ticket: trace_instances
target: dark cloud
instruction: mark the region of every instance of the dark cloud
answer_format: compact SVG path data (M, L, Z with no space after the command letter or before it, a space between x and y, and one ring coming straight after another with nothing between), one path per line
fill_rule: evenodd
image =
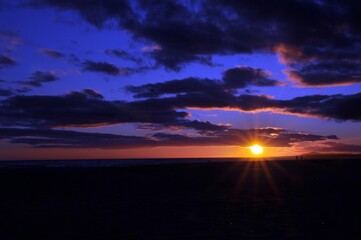
M320 142L320 144L316 144L311 146L304 147L304 150L311 152L322 152L330 154L337 153L361 153L361 145L349 144L347 144L339 142L334 142L328 141L326 142Z
M357 1L343 1L339 0L327 1L310 0L306 1L291 1L285 0L275 1L263 0L259 1L249 0L239 1L235 0L187 1L134 1L124 1L108 0L100 2L96 1L87 1L86 5L82 0L32 0L32 6L50 6L63 10L74 10L84 19L100 29L109 20L114 20L118 22L119 27L127 31L136 39L158 47L148 53L160 64L170 69L178 70L187 63L196 61L206 64L212 64L212 55L225 55L245 53L275 53L279 55L282 61L290 66L303 85L310 86L323 86L355 83L354 76L358 78L359 70L346 72L340 68L333 69L334 78L322 67L311 72L303 70L311 60L313 65L324 64L331 60L336 66L340 66L346 61L360 61L359 53L361 49L360 38L361 31L360 22L361 3ZM261 85L268 84L260 81Z
M46 83L56 81L60 79L50 71L35 71L35 72L31 74L28 81L22 81L18 83L34 87L41 87L43 83Z
M247 112L258 111L266 111L281 112L287 114L293 114L314 117L333 119L341 121L349 120L354 121L361 121L361 111L358 105L361 101L361 93L350 95L313 95L301 97L297 97L289 100L277 100L264 95L251 95L245 94L237 95L232 92L222 90L218 91L208 92L206 87L204 91L197 91L197 87L186 92L187 88L177 88L182 89L182 93L172 97L152 98L134 102L132 104L142 105L155 108L166 109L176 109L193 108L208 109L217 108L238 110ZM168 88L165 90L164 86L168 86L166 82L160 85L154 84L149 84L135 88L129 87L127 89L135 93L135 97L152 97L167 93L171 93ZM170 81L171 87L174 81Z
M58 51L49 49L40 49L40 53L41 53L47 56L51 56L50 57L58 59L64 57L64 54Z
M31 88L25 87L21 87L23 88L19 88L15 90L17 93L26 93L31 91Z
M271 99L265 96L241 95L225 91L216 93L186 90L172 97L152 98L132 102L118 101L108 101L99 93L91 89L86 89L81 92L72 92L66 95L58 96L12 96L0 101L0 122L2 126L15 127L29 127L33 129L24 129L8 128L0 130L2 138L8 139L13 143L29 144L35 147L44 148L65 148L82 147L119 148L163 146L195 146L224 145L247 146L253 141L257 140L268 146L289 146L294 143L301 142L332 140L339 139L334 135L324 136L290 131L278 128L244 129L237 129L227 126L187 119L189 113L177 111L179 109L184 109L192 107L205 109L210 108L234 109L248 112L257 110L280 111L290 114L304 114L311 116L348 120L361 121L361 114L357 107L353 109L349 107L360 103L361 94L349 95L315 95L300 97L289 100L279 100ZM50 130L54 127L88 127L114 125L112 124L131 123L140 124L139 128L157 132L143 137L106 134L80 133L71 131ZM168 130L177 130L178 134L170 134ZM187 129L186 133L180 132ZM352 109L351 113L346 109Z
M9 89L4 89L0 88L0 96L5 97L7 97L13 95L13 92Z
M84 94L89 96L92 97L100 99L104 99L104 98L101 94L96 91L92 89L84 89L83 92Z
M197 62L206 65L210 66L214 66L215 65L212 61L211 56L196 55L190 54L187 55L178 51L169 51L165 52L164 50L158 50L160 51L155 51L149 54L151 56L157 61L158 65L162 65L169 69L176 71L180 71L186 64L186 63L193 62Z
M169 108L158 109L144 105L130 102L118 101L107 101L98 93L93 90L88 89L81 92L72 92L66 95L60 96L26 96L22 95L14 96L0 102L0 118L3 124L10 125L41 126L45 127L64 126L81 126L85 127L90 126L106 125L133 122L140 122L158 123L175 122L179 119L185 118L188 114L184 112L178 112Z
M141 66L142 65L133 68L131 67L123 67L119 68L116 66L110 63L106 62L99 62L87 60L82 63L83 69L87 71L96 72L113 76L128 75L130 75L143 72L154 68L155 67Z
M107 21L111 19L118 19L123 26L129 26L129 28L138 16L132 11L131 5L128 1L106 0L102 1L92 0L87 1L79 0L42 0L29 0L29 5L34 7L51 6L55 6L59 9L64 10L68 10L70 9L77 10L84 19L98 28L102 28Z
M191 77L183 79L166 81L166 82L136 86L127 86L126 90L134 94L134 98L141 98L158 97L165 94L196 93L202 93L210 95L218 96L231 93L235 93L235 89L244 88L248 86L274 86L283 84L279 81L270 79L268 73L258 68L244 67L237 67L235 68L231 68L224 71L222 80L215 80L204 78L199 78Z
M84 70L101 73L110 75L115 76L116 76L126 73L121 69L120 69L114 65L106 62L96 62L88 60L86 60L83 64Z
M79 148L86 147L107 148L111 148L115 147L120 148L126 148L150 145L154 145L153 141L145 137L130 136L96 133L85 133L73 131L44 129L6 128L0 128L0 139L9 139L13 143L17 143L28 144L38 148Z
M287 112L291 113L295 113L319 117L324 118L334 119L342 121L348 120L357 121L361 121L361 109L357 106L361 101L361 92L356 94L348 95L337 94L339 95L315 95L302 97L298 97L291 100L285 101L278 101L279 107L283 108Z
M156 131L162 131L166 130L171 131L179 131L185 129L192 129L197 131L198 133L208 135L213 135L217 133L218 132L227 131L231 130L230 126L221 125L217 125L213 124L208 121L203 122L196 120L191 121L191 120L184 119L180 119L180 120L168 123L157 124L147 123L139 124L136 128L138 129Z
M23 44L24 41L16 31L10 30L0 30L0 40L2 44L2 45L8 53L12 53L16 47L18 45Z
M134 62L138 64L141 64L143 62L141 58L136 57L132 55L128 52L123 50L117 49L106 49L104 52L109 55L115 56L122 59L127 60L133 61Z
M349 152L357 153L361 153L361 145L350 144L346 144L337 142L327 142L326 144L328 148L328 150L330 150L333 152L338 152L351 153Z
M102 126L124 123L140 123L161 125L165 128L191 129L208 136L220 135L218 133L234 131L227 126L215 125L208 122L191 121L186 118L190 115L186 112L177 110L191 108L207 109L211 108L232 109L248 112L261 111L269 111L323 118L333 119L341 121L349 120L356 121L361 121L361 112L358 106L361 101L361 93L352 95L315 95L300 97L288 100L276 100L266 96L246 95L237 95L227 92L212 93L198 92L182 93L172 97L156 98L150 98L132 102L104 100L102 95L91 89L87 89L82 92L74 92L61 96L12 96L0 102L0 118L2 125L13 126L47 127L68 126L77 126L81 127ZM335 139L335 136L329 136L328 139Z
M269 79L270 73L264 71L264 70L257 68L238 66L240 67L231 68L226 70L223 74L223 78L222 78L226 86L230 88L244 88L251 85L256 86L274 86L281 85L281 82L273 79Z
M330 135L326 137L328 138L326 139L333 139L335 140L340 139L335 135Z
M126 90L135 94L134 97L138 98L142 98L157 97L166 94L190 93L193 92L206 92L210 94L225 90L225 86L219 81L208 79L202 79L190 77L185 79L177 80L172 80L161 83L149 84L138 86L127 86Z
M7 67L16 65L17 63L16 61L11 58L4 55L0 55L0 69Z
M69 62L77 65L81 65L81 61L79 57L73 53L71 53L70 55L69 53L68 60Z
M204 132L204 131L219 132L226 131L230 129L230 127L222 125L215 125L209 122L210 121L203 122L195 120L191 121L184 121L180 124L186 128L189 128Z
M193 136L178 134L171 134L162 132L149 135L143 137L135 136L120 135L99 133L89 133L63 130L41 129L17 128L0 128L0 139L6 139L13 143L28 144L37 148L124 148L145 147L168 146L225 146L229 145L246 147L250 145L255 138L259 139L269 146L275 146L282 147L289 146L293 143L298 142L309 141L313 142L317 141L326 140L325 136L312 135L304 133L293 133L283 129L265 128L267 129L248 129L244 130L234 129L233 131L221 132L211 137L207 136Z
M6 88L0 88L0 96L7 97L14 95L17 93L23 93L30 92L31 90L30 88L26 87L22 87L20 88L13 89L11 88L4 89ZM0 83L11 83L11 82L3 80L0 79Z
M335 61L322 61L324 62L310 63L304 64L300 67L296 69L292 70L287 70L286 73L290 79L303 85L313 87L322 86L343 85L347 85L361 82L361 61L347 62Z
M161 109L181 109L188 108L211 109L217 108L224 109L230 109L246 111L265 110L269 109L284 108L282 101L275 100L267 96L261 95L251 95L245 94L237 95L235 91L228 89L224 90L221 84L219 88L215 88L211 87L209 92L206 88L203 92L201 87L199 90L196 86L193 90L188 84L182 91L181 93L174 96L159 98L155 98L149 92L148 94L149 89L145 89L145 93L141 92L143 89L140 85L140 89L132 89L128 86L128 90L138 91L135 96L137 97L148 96L150 95L151 98L132 102L131 104L146 106L150 108ZM218 82L209 80L213 84ZM185 92L187 88L190 88L189 92ZM179 82L175 83L179 85ZM146 87L149 85L143 85Z

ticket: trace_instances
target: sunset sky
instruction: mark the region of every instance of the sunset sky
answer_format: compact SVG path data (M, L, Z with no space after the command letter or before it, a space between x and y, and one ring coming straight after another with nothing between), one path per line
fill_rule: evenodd
M257 143L265 147L264 156L300 155L312 152L327 153L361 153L361 2L348 0L280 0L276 1L262 0L208 0L161 1L143 0L34 0L0 1L0 160L25 159L203 157L249 157L251 153L248 147Z

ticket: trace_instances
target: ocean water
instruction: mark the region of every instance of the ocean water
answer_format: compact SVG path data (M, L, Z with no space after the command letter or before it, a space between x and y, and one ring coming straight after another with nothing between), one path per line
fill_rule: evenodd
M221 240L258 239L354 239L361 240L361 160L341 160L267 161L236 161L209 159L191 159L185 164L173 164L161 159L151 159L125 165L118 162L98 161L42 161L26 162L30 165L10 165L0 168L0 239L123 239L144 240L188 239L192 240L207 239Z
M84 168L111 167L134 166L161 165L178 164L206 163L215 162L225 162L246 161L246 158L168 158L163 158L159 159L99 159L69 160L38 160L4 161L0 161L0 168Z

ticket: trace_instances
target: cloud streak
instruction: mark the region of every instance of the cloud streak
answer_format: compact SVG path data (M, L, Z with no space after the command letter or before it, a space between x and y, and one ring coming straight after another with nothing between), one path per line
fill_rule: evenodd
M291 114L330 119L341 121L351 120L352 121L361 121L361 112L357 106L361 99L361 93L346 95L339 94L333 95L312 95L294 98L287 100L277 100L264 95L253 95L245 94L237 95L236 89L242 87L248 86L244 82L250 83L254 74L261 70L253 69L247 67L240 70L246 69L248 73L253 73L237 78L230 78L233 80L230 85L230 79L225 76L231 71L240 69L236 68L225 71L222 81L218 80L191 78L176 80L172 80L160 83L151 84L147 84L139 86L127 86L126 90L134 94L134 98L147 98L133 103L135 104L159 107L165 109L180 109L189 108L210 109L215 108L241 110L246 112L259 111L270 111L287 114ZM263 83L271 84L281 84L280 82L266 78L261 74ZM161 97L166 94L176 94L173 96ZM241 83L234 81L239 79Z
M49 71L34 71L30 76L28 81L21 81L18 83L25 85L33 87L40 87L45 83L53 82L59 80L59 78L51 72Z
M258 68L254 68L241 66L237 67L228 69L223 72L223 76L221 80L216 80L212 79L191 77L183 79L178 79L152 84L147 84L139 86L127 86L126 90L134 94L134 98L141 98L158 97L167 94L196 93L202 93L215 96L224 95L235 93L237 89L253 86L263 87L278 86L284 84L280 81L269 78L270 74Z
M60 52L55 50L47 49L43 49L45 48L39 50L41 54L57 59L59 59L65 56L64 55L62 52Z
M123 50L117 49L107 49L103 52L106 54L111 56L115 56L121 59L125 60L129 60L138 64L140 64L144 61L142 59L134 56L128 52Z
M4 55L0 55L0 69L16 65L18 63L13 59Z
M0 96L5 97L11 96L13 93L10 89L6 89L0 88Z
M14 96L0 102L1 107L0 114L3 124L10 125L41 126L45 127L66 126L92 126L107 125L131 122L144 122L157 123L177 121L178 118L185 118L188 114L184 112L180 112L170 109L154 109L134 103L122 101L107 101L98 93L91 89L87 89L81 92L72 92L68 94L60 96L28 96L22 95Z
M83 69L87 71L96 72L105 74L109 75L114 76L122 75L126 73L125 71L121 69L110 63L104 62L98 62L87 60L83 62Z
M296 142L311 141L310 142L327 140L328 137L303 133L295 133L282 129L267 128L263 129L249 129L243 130L235 129L225 132L220 132L213 136L192 136L177 134L171 134L162 132L144 136L133 136L98 133L88 133L64 130L40 129L12 128L0 128L0 139L4 139L8 140L12 143L23 144L27 144L36 148L115 148L119 149L124 148L152 147L161 146L225 146L229 145L247 147L255 138L268 144L267 146L287 147Z
M224 71L222 80L223 80L225 85L229 88L244 88L248 86L257 86L261 87L278 86L283 84L279 80L270 79L270 73L267 72L259 68L255 68L240 66L228 69Z

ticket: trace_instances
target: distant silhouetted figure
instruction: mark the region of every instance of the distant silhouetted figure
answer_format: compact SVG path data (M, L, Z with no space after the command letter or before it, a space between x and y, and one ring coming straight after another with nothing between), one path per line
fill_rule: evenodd
M303 156L301 154L300 159L303 160Z
M296 156L296 160L298 160L298 156Z

